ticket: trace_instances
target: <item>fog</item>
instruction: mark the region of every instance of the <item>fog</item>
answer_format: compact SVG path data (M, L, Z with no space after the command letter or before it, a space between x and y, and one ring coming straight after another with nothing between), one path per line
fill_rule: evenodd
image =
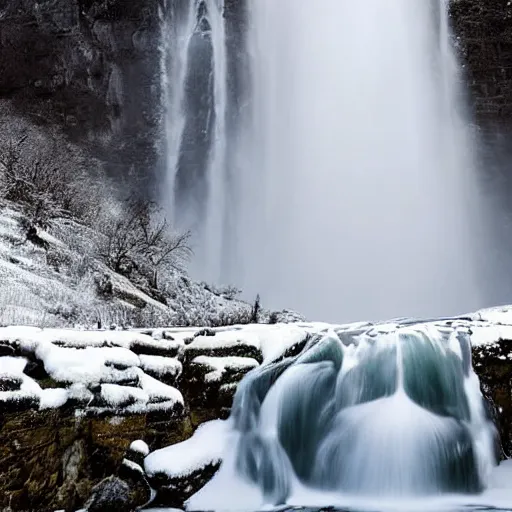
M253 116L244 150L247 160L239 186L243 198L237 235L238 266L231 277L246 290L260 293L271 305L295 308L316 319L343 320L464 313L483 304L478 282L480 212L470 140L461 114L462 96L457 89L457 67L450 46L444 5L440 2L317 0L260 0L252 2L252 30L249 49L252 65Z
M337 321L412 316L450 315L471 311L486 304L487 297L482 284L485 252L483 206L478 192L474 135L469 133L458 66L452 50L445 1L377 0L252 0L249 4L249 30L246 49L249 74L237 130L228 133L225 128L227 80L223 40L226 36L216 0L208 0L196 19L209 18L208 31L201 36L211 41L214 80L212 110L205 119L215 119L208 140L209 165L195 190L207 185L200 201L184 186L175 193L182 203L199 204L192 226L198 232L193 275L207 280L234 284L242 288L247 298L260 293L265 307L297 309L311 319ZM189 48L202 25L190 25ZM181 153L191 154L187 137L181 141ZM176 173L197 173L195 162L188 171L181 165ZM194 112L181 112L192 120Z

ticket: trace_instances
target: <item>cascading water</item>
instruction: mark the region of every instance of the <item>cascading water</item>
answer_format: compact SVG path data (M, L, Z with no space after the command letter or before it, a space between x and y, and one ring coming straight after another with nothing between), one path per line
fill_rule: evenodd
M219 473L190 503L191 510L213 509L256 510L263 504L276 505L288 503L304 506L303 497L315 492L348 497L404 498L452 493L474 494L483 490L494 463L494 429L486 414L478 380L472 369L469 334L463 330L443 330L424 324L402 326L393 331L333 330L313 339L298 356L264 366L251 372L242 382L236 394L231 417L234 439L228 445L228 453ZM338 503L331 497L330 506Z
M225 212L224 188L226 160L226 55L223 10L223 0L176 0L164 6L162 48L162 85L166 109L165 124L168 179L172 199L167 201L172 217L182 229L191 229L195 235L199 248L195 266L200 269L204 278L219 274Z
M171 62L165 78L169 87L169 174L174 192L175 217L182 226L193 227L196 235L196 277L237 284L250 296L260 293L269 307L292 307L313 318L344 320L363 317L426 316L458 313L481 306L477 278L477 219L480 209L471 162L472 157L460 107L462 103L456 62L451 48L446 0L277 0L247 0L248 20L245 48L231 48L221 0L183 0L171 8L176 13L169 29ZM249 69L242 87L249 103L235 123L226 122L226 114L239 107L230 89L229 55L236 51L245 51Z
M253 66L254 123L250 128L256 149L240 182L245 208L240 213L240 258L248 270L232 279L254 294L259 288L270 303L294 307L315 319L385 318L400 315L418 316L461 313L479 305L475 260L476 247L471 237L478 205L458 104L454 59L450 47L445 1L367 0L254 0L251 4L252 29L249 40Z

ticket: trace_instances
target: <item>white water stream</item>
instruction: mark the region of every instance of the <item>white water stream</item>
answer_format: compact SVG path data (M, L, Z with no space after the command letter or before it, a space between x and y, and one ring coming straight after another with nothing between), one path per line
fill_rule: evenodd
M452 51L445 0L314 0L250 0L249 25L245 50L250 65L249 110L233 139L225 128L228 97L227 36L222 0L183 0L176 5L168 43L171 63L166 69L169 90L168 109L168 175L176 199L174 213L180 224L196 231L196 259L193 270L195 277L236 284L250 297L260 292L265 306L294 308L312 318L340 321L368 318L457 314L481 306L477 277L481 242L478 238L481 207L475 183L471 145L464 126L457 64ZM211 69L212 90L191 90L186 83L199 84L192 62ZM202 37L208 50L198 51L192 43L202 17L209 23ZM187 121L198 126L183 137ZM228 185L227 168L236 170Z

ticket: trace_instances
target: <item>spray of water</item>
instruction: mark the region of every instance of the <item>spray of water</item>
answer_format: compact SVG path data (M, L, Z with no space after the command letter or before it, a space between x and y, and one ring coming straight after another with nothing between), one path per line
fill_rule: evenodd
M227 72L225 23L223 15L223 0L177 0L164 6L162 18L163 35L162 40L162 89L164 93L163 103L166 107L165 124L168 186L163 195L171 216L182 229L191 229L195 236L197 254L192 271L198 276L217 281L220 274L223 247L226 201L225 197L226 147Z
M313 2L305 0L260 0L252 2L251 52L253 64L254 113L252 129L255 150L240 183L246 209L240 213L240 259L246 262L246 270L235 279L251 292L261 288L272 304L291 305L317 318L347 318L456 313L479 305L471 227L478 204L460 116L457 107L456 69L450 46L444 2L379 1L321 0Z
M174 192L174 214L179 223L196 231L196 277L233 282L252 296L260 292L267 306L296 308L311 317L329 320L458 314L481 306L476 264L478 257L475 229L480 208L471 161L472 157L462 115L457 65L452 51L445 0L414 2L407 0L278 0L249 0L249 23L246 50L251 80L246 84L251 110L239 123L237 132L227 130L226 113L229 109L225 22L222 0L188 0L177 3L168 43L171 64L167 69L169 117L169 176Z
M471 367L471 349L467 331L443 331L430 325L413 325L382 333L344 330L332 331L313 340L299 356L258 368L243 380L236 394L230 421L233 429L234 442L228 443L226 457L220 472L189 504L191 510L201 510L207 507L217 510L256 510L263 505L278 505L288 503L313 503L320 496L332 505L340 502L341 496L350 501L358 498L398 500L454 494L476 494L486 486L494 462L494 429L485 412L478 381ZM227 484L230 490L227 495L223 490Z

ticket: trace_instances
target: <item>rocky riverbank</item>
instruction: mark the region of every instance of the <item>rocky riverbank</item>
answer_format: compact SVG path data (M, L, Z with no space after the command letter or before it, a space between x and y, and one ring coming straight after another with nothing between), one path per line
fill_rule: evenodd
M249 371L273 353L306 340L312 327L289 326L283 335L283 326L248 326L214 330L196 329L165 329L140 331L82 331L27 328L2 328L0 334L0 510L77 510L87 500L94 485L118 471L132 441L143 439L153 451L190 438L199 425L209 420L227 417L237 382Z
M316 323L238 326L214 329L164 329L129 331L44 330L33 328L0 328L0 510L78 510L92 496L98 498L112 486L130 496L126 510L153 500L153 504L178 507L201 487L217 470L221 461L223 421L210 421L227 418L237 383L252 368L299 353L312 336L330 329L342 336L349 330L377 334L401 327L401 323L379 324L364 323L339 326ZM462 318L431 321L432 325L448 333L461 329L470 330L473 346L473 361L501 437L503 457L509 456L512 444L510 395L512 391L512 308L484 310Z

